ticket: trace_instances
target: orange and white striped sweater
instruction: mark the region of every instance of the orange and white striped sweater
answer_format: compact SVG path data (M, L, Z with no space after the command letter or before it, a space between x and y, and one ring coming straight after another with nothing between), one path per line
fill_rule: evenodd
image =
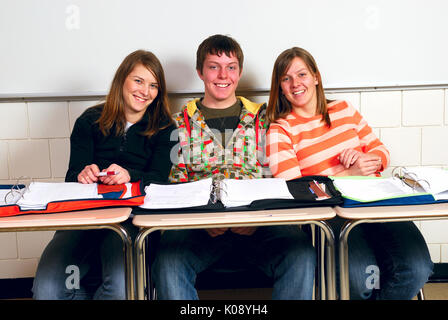
M336 175L345 169L338 159L339 154L345 149L351 148L364 153L373 153L381 157L384 171L390 161L390 156L388 150L375 135L365 120L357 110L346 101L334 101L328 104L328 109L332 127L328 128L320 115L308 118L300 116L293 112L286 117L271 124L266 139L266 152L272 174L276 177L284 178L288 180L310 175Z

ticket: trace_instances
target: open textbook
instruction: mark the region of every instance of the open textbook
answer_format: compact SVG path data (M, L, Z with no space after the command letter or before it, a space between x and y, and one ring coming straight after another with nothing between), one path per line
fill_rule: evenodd
M246 179L242 180L232 179L215 180L210 178L197 181L178 184L171 184L165 185L152 183L145 188L145 202L139 208L148 209L161 209L184 208L203 206L207 205L210 201L213 203L220 200L225 207L232 207L248 205L254 201L265 199L294 199L289 191L285 180L277 178L253 179Z
M361 202L366 202L379 201L388 199L410 197L418 195L429 194L434 198L434 201L441 200L448 200L448 171L440 168L420 167L408 168L404 167L400 167L393 171L393 177L388 178L374 177L332 177L335 186L345 198Z

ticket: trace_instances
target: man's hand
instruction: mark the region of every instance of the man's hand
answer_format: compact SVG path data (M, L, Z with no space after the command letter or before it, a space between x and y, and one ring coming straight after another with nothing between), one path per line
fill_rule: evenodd
M249 236L253 234L256 231L257 227L233 227L235 228L231 228L231 232L241 235L244 235Z
M212 237L215 237L223 234L228 230L227 226L226 228L213 228L205 229L208 234Z

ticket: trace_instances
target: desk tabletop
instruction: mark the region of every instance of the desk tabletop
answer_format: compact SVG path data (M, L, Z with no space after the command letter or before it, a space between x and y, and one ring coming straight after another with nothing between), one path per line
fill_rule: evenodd
M89 210L77 211L60 213L42 214L31 214L0 218L0 229L28 228L51 227L80 226L113 224L122 222L128 219L132 210L130 207L118 207L117 208L113 208Z
M162 214L136 215L133 219L133 224L140 227L163 227L213 225L235 225L247 223L274 223L295 222L315 220L325 220L333 218L337 215L331 207L314 207L312 208L297 208L270 210L248 211L222 212L196 213L174 214Z
M335 207L335 210L338 216L347 219L355 220L368 219L372 219L415 218L448 217L448 203L433 203L435 204L399 206L384 206L362 207L353 207L347 208L339 207Z

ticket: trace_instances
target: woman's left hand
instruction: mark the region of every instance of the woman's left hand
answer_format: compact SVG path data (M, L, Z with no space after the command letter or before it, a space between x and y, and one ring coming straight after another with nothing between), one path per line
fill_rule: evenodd
M344 149L339 156L339 160L342 165L347 169L357 161L362 153L354 149L350 148L351 149Z
M382 160L378 155L366 153L361 153L358 159L347 171L349 171L349 175L360 176L369 176L374 175L381 170L382 166Z
M128 170L127 170L120 166L116 164L112 164L107 168L102 170L102 172L114 171L118 174L101 177L99 177L99 179L103 184L112 185L122 184L130 182L130 176Z

